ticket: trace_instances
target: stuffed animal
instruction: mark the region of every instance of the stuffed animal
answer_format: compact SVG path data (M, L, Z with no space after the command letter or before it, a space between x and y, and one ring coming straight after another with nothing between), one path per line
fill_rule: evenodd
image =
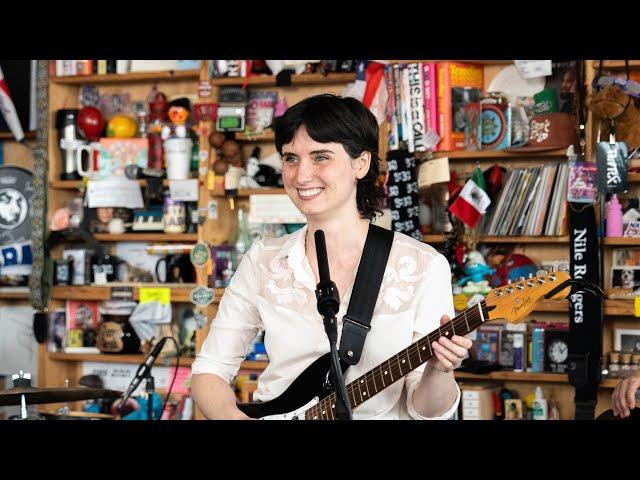
M616 140L626 142L629 151L630 151L640 146L640 107L639 100L624 93L616 84L608 87L604 87L590 95L587 101L587 106L601 122L600 131L602 141L608 141L611 123L612 118L615 126L615 132Z

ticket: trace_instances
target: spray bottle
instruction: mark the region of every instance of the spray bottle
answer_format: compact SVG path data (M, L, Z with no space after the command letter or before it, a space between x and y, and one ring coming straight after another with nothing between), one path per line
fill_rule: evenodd
M534 403L533 404L533 420L548 420L548 409L547 400L543 398L542 390L540 386L536 387Z

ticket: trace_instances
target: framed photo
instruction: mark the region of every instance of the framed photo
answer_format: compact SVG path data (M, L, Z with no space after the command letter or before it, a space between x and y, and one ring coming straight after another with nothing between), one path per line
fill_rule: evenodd
M614 351L623 351L627 352L640 353L640 329L624 329L616 328L614 331Z
M505 415L504 416L505 420L523 420L524 417L523 412L523 404L522 399L505 399L504 404Z

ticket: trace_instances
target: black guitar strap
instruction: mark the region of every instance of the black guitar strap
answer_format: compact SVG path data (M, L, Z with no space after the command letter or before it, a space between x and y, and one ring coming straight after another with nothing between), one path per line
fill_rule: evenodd
M356 365L360 359L365 340L370 328L370 323L379 292L394 236L394 232L370 223L366 240L354 284L347 312L343 318L343 324L339 352L340 359L349 365Z

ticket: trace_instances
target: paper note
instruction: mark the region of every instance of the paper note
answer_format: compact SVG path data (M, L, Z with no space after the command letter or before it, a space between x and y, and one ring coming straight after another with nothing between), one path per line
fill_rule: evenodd
M140 287L139 290L139 303L141 304L156 301L160 303L165 305L170 303L170 288L159 287L157 288L150 288Z
M249 223L306 223L306 217L302 214L291 200L287 194L274 194L270 195L250 195Z
M548 76L552 74L552 64L551 60L515 60L514 63L518 71L523 78L526 79Z
M143 199L140 184L136 181L125 179L120 179L116 180L110 180L88 181L87 192L88 208L106 207L139 208L144 208Z
M171 198L177 201L198 201L198 179L187 179L185 180L169 180L169 187Z

